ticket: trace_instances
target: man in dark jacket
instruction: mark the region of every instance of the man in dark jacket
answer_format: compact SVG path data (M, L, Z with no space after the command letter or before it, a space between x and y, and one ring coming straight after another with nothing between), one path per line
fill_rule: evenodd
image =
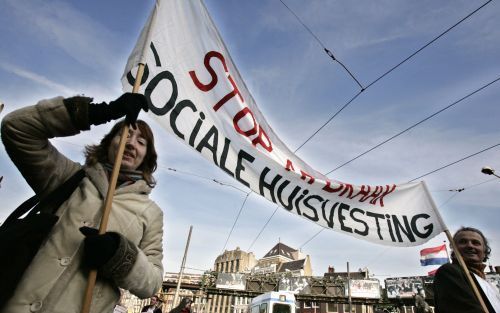
M142 308L141 312L154 313L162 313L162 311L160 307L159 307L161 303L158 297L156 295L152 297L151 296L150 305L147 305Z
M434 291L435 313L479 313L484 312L467 279L465 274L460 267L454 253L452 251L452 263L446 264L440 267L436 273L434 280ZM480 230L470 227L463 227L457 231L453 237L454 242L469 270L477 288L480 291L482 298L488 309L489 313L500 312L500 295L497 289L486 281L484 271L485 266L484 262L488 259L491 249L488 244L488 242Z

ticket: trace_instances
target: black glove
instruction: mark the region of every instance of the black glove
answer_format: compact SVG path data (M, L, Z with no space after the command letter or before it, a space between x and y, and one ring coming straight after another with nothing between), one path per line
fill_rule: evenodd
M81 227L80 232L86 237L84 240L84 248L83 263L88 267L92 269L99 269L111 259L115 254L119 246L120 240L120 236L118 233L110 232L100 235L97 229L88 227Z
M115 100L110 102L109 105L105 102L96 104L92 103L89 104L88 111L89 124L98 125L126 116L125 121L129 126L136 128L135 124L140 111L142 109L147 112L149 108L146 97L144 95L136 93L125 93Z

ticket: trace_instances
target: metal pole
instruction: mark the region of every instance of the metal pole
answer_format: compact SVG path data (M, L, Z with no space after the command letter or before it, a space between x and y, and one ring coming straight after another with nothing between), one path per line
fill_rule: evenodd
M352 313L352 305L351 290L350 281L351 283L350 277L349 262L347 262L347 269L348 287L348 293L349 309L349 313Z
M172 304L172 308L176 307L180 288L183 273L185 265L188 250L192 231L193 226L191 225L190 227L187 241L184 254L182 261L178 279L178 281Z

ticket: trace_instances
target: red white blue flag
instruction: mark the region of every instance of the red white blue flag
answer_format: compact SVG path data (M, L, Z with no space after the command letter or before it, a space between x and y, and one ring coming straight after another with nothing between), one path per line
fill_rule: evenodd
M448 254L446 250L446 246L444 244L442 245L437 247L427 248L420 251L420 261L422 266L433 265L437 265L444 264L449 262Z

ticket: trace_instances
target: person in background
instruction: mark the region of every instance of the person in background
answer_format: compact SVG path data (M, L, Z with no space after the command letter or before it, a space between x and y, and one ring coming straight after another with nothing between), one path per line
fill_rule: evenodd
M0 312L5 313L29 312L78 313L81 309L90 269L99 270L90 309L92 313L110 313L119 300L120 287L141 298L147 298L156 293L162 285L163 211L148 197L156 182L152 175L156 168L157 155L155 150L153 133L145 122L137 120L139 112L148 109L147 99L141 94L126 93L110 103L93 103L91 98L78 96L69 98L58 97L40 101L35 105L22 108L10 113L3 118L1 126L2 141L9 156L36 194L42 197L48 194L81 169L85 170L85 176L68 200L59 207L56 213L59 219L26 270L17 286L12 286L14 292ZM73 161L60 152L51 143L48 139L75 135L84 130L89 130L91 125L99 125L126 116L125 120L117 123L98 145L88 145L85 149L85 166ZM120 171L106 234L97 234L113 164L118 150L121 130L124 123L131 125L120 166Z
M156 296L151 297L150 302L150 304L143 307L141 311L141 312L150 313L162 313L162 311L160 307L161 306L161 302L158 296L154 295Z
M192 302L191 298L185 297L180 301L179 305L170 311L169 313L191 313L191 306Z
M436 272L433 285L434 293L435 313L477 313L484 312L473 291L464 273L459 265L454 252L451 253L452 263L442 265ZM462 227L453 235L453 240L465 263L470 272L475 284L479 291L490 313L500 312L500 296L498 289L485 280L484 268L486 267L485 263L489 257L491 249L486 238L480 230L470 227Z
M417 294L415 296L415 301L416 313L430 313L431 311L430 307L429 306L425 300L425 293L424 289L420 288L416 289L418 290Z

